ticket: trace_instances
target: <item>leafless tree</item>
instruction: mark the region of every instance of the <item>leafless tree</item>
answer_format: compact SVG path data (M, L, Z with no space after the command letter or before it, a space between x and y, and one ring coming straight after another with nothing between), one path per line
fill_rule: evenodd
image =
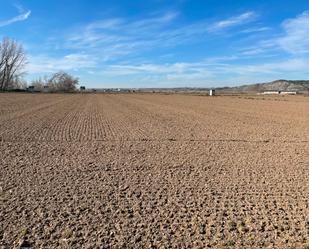
M44 76L43 78L39 77L41 78L36 79L31 82L31 86L33 86L35 90L40 91L41 91L45 88L48 87L48 80L49 82L48 76Z
M11 83L10 82L10 87L8 88L13 89L21 89L25 90L27 87L27 82L21 77L14 77Z
M0 42L0 90L6 90L14 87L14 82L16 83L20 78L23 72L22 71L27 62L25 53L22 45L14 40L7 38L3 38L2 42Z
M79 80L79 79L74 77L71 75L65 72L64 72L61 71L54 74L49 78L48 82L48 86L51 91L62 92L74 92L76 89L77 84L78 86Z

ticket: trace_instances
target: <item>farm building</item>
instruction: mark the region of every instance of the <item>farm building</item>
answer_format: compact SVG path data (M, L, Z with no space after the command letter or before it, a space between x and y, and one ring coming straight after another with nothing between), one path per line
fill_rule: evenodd
M282 95L295 95L298 93L295 91L283 91L279 93Z
M266 91L260 94L264 95L269 95L280 94L280 91Z
M298 93L295 91L266 91L260 94L264 95L295 95Z

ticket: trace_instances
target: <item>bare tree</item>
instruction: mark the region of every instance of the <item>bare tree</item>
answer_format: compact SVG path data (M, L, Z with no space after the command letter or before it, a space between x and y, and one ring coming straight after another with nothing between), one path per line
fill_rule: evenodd
M26 80L25 80L21 77L14 77L11 83L10 82L10 87L8 88L13 89L18 89L22 90L21 89L25 90L27 88L27 84Z
M39 77L41 78L36 79L31 82L31 86L33 86L35 90L40 91L41 91L46 87L48 87L48 80L49 80L47 76L42 77L44 78Z
M52 75L50 79L48 81L48 86L51 91L62 92L74 92L76 89L77 84L78 86L79 80L79 79L74 77L71 75L65 72L60 71Z
M15 41L9 38L3 38L2 42L0 42L0 90L6 90L14 87L14 83L20 78L22 74L22 70L26 64L26 56L22 45Z

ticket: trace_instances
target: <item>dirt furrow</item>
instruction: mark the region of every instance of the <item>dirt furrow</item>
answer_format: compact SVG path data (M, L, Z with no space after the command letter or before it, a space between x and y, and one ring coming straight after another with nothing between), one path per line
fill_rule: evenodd
M42 94L0 94L0 214L0 248L239 248L303 248L309 245L309 155L309 129L309 99L302 96L264 99L250 96L209 97L201 96L144 94L78 94L64 95Z

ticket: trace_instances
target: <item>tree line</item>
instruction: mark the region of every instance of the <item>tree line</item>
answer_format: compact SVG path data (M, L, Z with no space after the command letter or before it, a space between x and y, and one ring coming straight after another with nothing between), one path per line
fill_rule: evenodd
M45 76L32 81L29 87L27 87L27 83L24 79L24 75L27 73L24 70L28 62L25 51L21 43L9 38L5 37L0 43L0 91L5 91L21 89L29 89L37 91L58 92L71 92L75 91L77 86L79 82L79 79L63 71L57 72L49 76Z

